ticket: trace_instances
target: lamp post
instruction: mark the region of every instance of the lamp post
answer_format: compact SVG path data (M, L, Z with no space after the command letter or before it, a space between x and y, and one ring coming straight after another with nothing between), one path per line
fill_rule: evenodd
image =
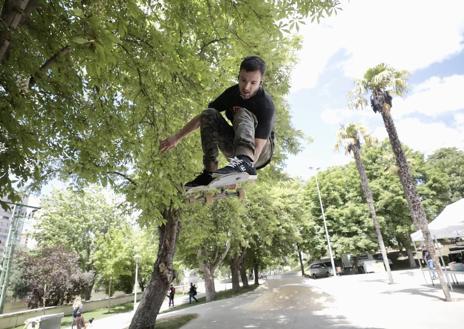
M331 243L327 227L324 209L321 196L318 179L318 172L319 168L308 167L310 168L308 169L313 169L317 172L315 176L318 195L320 203L321 212L322 212L323 221L325 232L328 248L330 258L334 277L336 277L336 271L333 254L332 250Z
M135 312L136 308L137 297L138 281L138 267L141 260L141 256L138 254L137 253L134 257L136 265L135 273L134 292L134 302L133 309Z

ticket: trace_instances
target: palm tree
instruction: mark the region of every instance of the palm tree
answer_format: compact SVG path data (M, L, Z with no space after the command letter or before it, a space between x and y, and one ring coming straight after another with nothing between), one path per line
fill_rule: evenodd
M404 95L406 91L406 81L408 74L406 71L398 71L391 67L384 64L380 64L367 70L363 78L355 82L355 87L351 93L351 108L366 108L368 103L367 95L370 95L370 105L374 112L381 114L386 128L399 171L399 176L409 207L413 221L416 227L422 231L426 248L428 249L433 258L446 301L451 301L450 292L444 277L428 226L426 215L419 196L416 190L416 185L410 173L409 167L404 153L390 112L392 105L392 95Z
M362 125L350 124L346 127L342 126L337 135L337 141L336 148L338 149L345 148L346 153L353 153L357 169L360 176L362 190L368 205L368 207L373 223L384 264L388 274L389 283L392 284L393 280L385 246L382 235L380 225L377 219L372 192L369 186L368 178L365 169L364 165L361 159L361 139L368 145L372 143L373 139L367 134L366 130Z

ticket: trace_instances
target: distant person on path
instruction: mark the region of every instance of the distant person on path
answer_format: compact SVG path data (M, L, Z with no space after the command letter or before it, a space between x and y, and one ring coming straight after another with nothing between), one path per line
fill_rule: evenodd
M436 274L434 264L432 257L430 253L427 249L424 249L423 252L423 258L425 261L432 274L432 280L436 279Z
M169 307L174 307L174 303L175 289L173 285L171 284L170 288L169 289L168 296L167 296L169 299Z
M83 309L83 304L80 296L76 296L73 303L72 308L72 314L73 318L72 327L70 328L74 328L74 325L76 325L78 329L86 327L81 327L76 323L78 323L77 319L78 317L82 317Z
M193 303L192 302L192 298L196 301L194 302L198 302L198 301L195 296L197 295L197 290L196 286L192 283L190 284L189 295L189 304Z

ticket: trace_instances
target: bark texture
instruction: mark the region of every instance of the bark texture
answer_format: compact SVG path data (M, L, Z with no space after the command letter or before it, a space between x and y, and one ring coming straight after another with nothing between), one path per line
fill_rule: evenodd
M1 20L3 27L0 33L0 62L2 62L5 58L11 45L12 33L23 23L25 19L37 6L37 0L6 0L2 8L1 16Z
M255 262L253 267L254 277L254 283L255 285L259 285L259 264L256 262Z
M239 272L240 260L240 255L236 255L230 258L230 268L232 280L232 290L237 292L240 288Z
M214 300L216 295L214 280L214 275L215 271L219 265L223 262L229 251L230 247L229 241L222 250L216 249L214 257L209 257L205 255L209 254L201 249L198 251L199 267L203 274L205 282L205 286L206 300L208 302Z
M150 281L144 291L140 302L130 325L129 329L151 329L155 328L155 322L161 306L166 297L167 292L170 284L175 278L175 272L173 268L173 260L176 248L177 237L180 227L179 210L169 208L162 213L166 223L159 228L160 233L158 255L153 270Z
M416 185L410 173L409 166L401 145L393 120L390 113L390 107L388 104L384 104L381 113L389 138L392 149L395 155L397 165L399 169L399 176L409 207L413 221L417 229L420 229L424 238L425 247L430 253L436 266L436 270L446 301L451 301L451 298L448 286L445 280L443 271L440 265L439 259L434 246L430 231L429 231L427 218L420 199L416 189Z
M361 184L362 190L367 202L369 211L372 219L374 228L376 233L379 246L382 256L385 268L387 272L389 284L393 284L393 279L389 263L385 246L379 223L376 214L372 192L370 188L365 168L362 162L359 141L356 143L351 145L350 149L354 156L357 169L361 179Z

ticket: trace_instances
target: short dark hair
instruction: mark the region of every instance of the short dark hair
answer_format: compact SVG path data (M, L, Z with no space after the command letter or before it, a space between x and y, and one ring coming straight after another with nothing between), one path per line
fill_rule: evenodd
M264 74L266 69L266 65L263 59L257 56L246 56L242 61L240 65L240 70L244 70L248 72L255 71L259 70L264 77Z

